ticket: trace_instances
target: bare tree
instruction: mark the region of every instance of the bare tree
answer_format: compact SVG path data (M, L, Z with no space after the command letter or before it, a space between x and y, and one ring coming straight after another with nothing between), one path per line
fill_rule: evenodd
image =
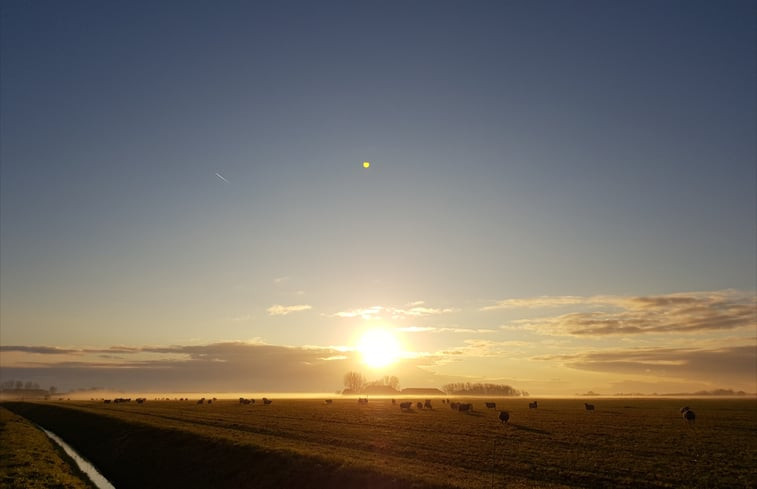
M344 377L344 384L345 388L354 392L360 392L365 384L365 380L362 374L358 372L351 371L346 373Z

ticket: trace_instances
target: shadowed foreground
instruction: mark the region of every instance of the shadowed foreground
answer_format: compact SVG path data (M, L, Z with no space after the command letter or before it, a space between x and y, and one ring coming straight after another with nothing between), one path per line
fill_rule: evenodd
M88 489L93 487L70 459L48 439L46 435L25 419L0 406L0 487L7 489L41 489L45 488L68 489Z
M757 480L757 403L753 400L686 400L698 409L696 425L687 424L678 411L683 401L631 399L595 400L596 411L586 411L581 400L540 400L538 409L529 409L527 400L498 399L496 408L510 411L510 423L500 424L497 410L485 408L482 401L473 401L474 412L460 413L434 400L433 409L402 410L388 400L374 399L363 405L343 398L329 404L313 400L276 400L270 405L244 405L230 400L201 405L191 402L153 401L115 405L99 402L7 403L8 408L59 434L98 467L119 489L134 487L306 487L423 488L446 487L486 488L493 487L611 487L615 488L720 487L741 488L754 487Z

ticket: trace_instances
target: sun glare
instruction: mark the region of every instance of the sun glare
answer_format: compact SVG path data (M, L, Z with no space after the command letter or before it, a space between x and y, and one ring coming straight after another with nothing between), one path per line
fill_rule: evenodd
M391 364L398 360L401 352L400 344L394 335L389 331L381 329L367 331L363 334L359 341L357 349L361 353L363 362L367 365L374 368L380 368Z

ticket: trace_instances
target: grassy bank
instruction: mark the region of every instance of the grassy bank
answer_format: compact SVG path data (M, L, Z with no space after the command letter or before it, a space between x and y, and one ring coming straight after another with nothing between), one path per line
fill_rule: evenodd
M55 445L38 429L27 420L5 409L0 406L0 487L11 489L88 489L93 487L63 451Z
M326 487L397 488L422 488L445 487L421 481L402 478L345 460L338 461L280 449L270 449L247 443L240 443L225 437L137 422L49 404L19 403L6 403L8 408L56 433L87 458L118 488L180 487L185 488L233 488L237 487L274 488Z

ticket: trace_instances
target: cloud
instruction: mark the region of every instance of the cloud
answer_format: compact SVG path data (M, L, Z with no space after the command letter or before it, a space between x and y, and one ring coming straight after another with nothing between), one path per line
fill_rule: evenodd
M291 313L303 311L312 309L312 306L304 304L298 305L286 306L275 304L267 309L268 314L274 316L282 316L287 315Z
M451 308L437 308L425 306L423 301L415 301L403 307L387 307L378 305L365 308L360 308L344 311L336 312L331 316L345 318L352 318L359 317L368 320L373 319L390 318L396 320L407 318L418 318L435 315L457 312L459 309Z
M484 334L495 333L497 330L489 329L456 328L443 327L445 328L409 326L411 327L403 327L395 329L400 332L415 333L429 332L436 333L449 333L472 334Z
M204 345L181 345L137 348L134 355L128 355L117 358L104 358L98 353L78 361L17 362L12 364L3 364L0 372L4 379L22 378L70 388L96 386L126 390L142 390L175 392L205 390L218 392L231 391L270 392L293 391L330 391L339 388L345 372L360 368L359 356L356 352L342 351L328 347L291 347L239 342L227 342ZM14 351L55 351L53 347L15 347Z
M573 312L555 316L511 321L506 327L516 326L547 334L556 334L580 336L631 335L647 333L691 333L708 330L726 330L749 327L753 328L757 321L757 298L752 294L736 291L705 292L633 297L612 296L590 297L581 302L572 297L570 301L571 305L611 306L597 310ZM549 304L547 300L539 297L534 304ZM554 304L568 304L561 297Z
M506 309L534 309L581 305L603 305L612 304L616 301L612 297L604 296L585 297L577 296L539 296L541 297L529 298L506 299L499 301L492 305L486 306L480 309L482 311L488 311Z
M333 316L343 318L351 318L360 317L364 319L375 319L380 315L384 308L380 306L371 306L373 307L359 309L355 309L347 311L341 311L333 314Z
M0 346L0 351L11 352L18 352L42 354L65 354L78 353L82 350L66 349L56 347L36 346Z
M722 385L746 384L755 385L754 373L757 368L756 343L752 340L750 345L720 348L645 348L618 350L585 352L576 354L535 357L534 360L559 361L566 367L609 374L627 374L656 377L685 379L689 381L700 381L705 380L712 383Z

